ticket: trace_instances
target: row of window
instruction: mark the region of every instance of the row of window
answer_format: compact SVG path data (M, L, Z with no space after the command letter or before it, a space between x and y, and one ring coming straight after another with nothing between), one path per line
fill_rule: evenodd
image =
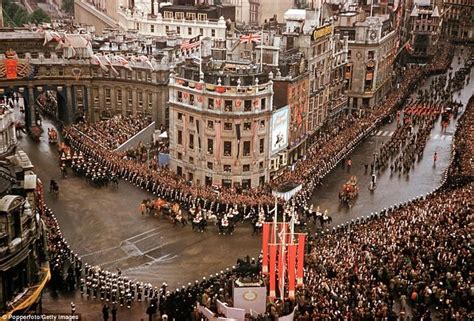
M253 108L261 110L266 110L266 98L256 98L252 100L227 100L211 98L207 98L207 110L219 110L222 106L224 111L229 112L237 110L243 109L244 112L251 112ZM185 92L177 91L177 102L185 102L192 106L196 104L196 100L201 100L200 102L202 103L202 96L197 97L193 94Z
M233 156L232 141L224 141L223 146L223 156L229 157ZM250 156L251 152L251 141L243 141L242 148L242 156L246 157ZM214 155L214 139L208 137L207 144L207 155ZM188 147L190 149L194 149L195 145L195 135L189 132ZM263 154L265 150L265 138L260 138L259 143L258 150L259 154ZM177 145L183 145L183 131L179 130L177 132ZM182 159L179 156L178 154L178 159Z
M242 127L244 131L250 131L252 128L252 123L250 122L244 122ZM233 123L229 122L224 122L224 130L231 131L233 130ZM212 120L208 120L207 123L207 128L210 129L214 129L214 121ZM181 121L183 120L185 116L181 112L177 112L177 119ZM259 124L261 129L265 128L266 123L265 120L260 120ZM194 116L188 116L188 119L190 124L194 124Z
M234 171L238 171L240 168L237 168L237 166L233 166L228 164L225 164L221 167L224 173L232 173L232 168L234 168ZM251 166L250 168L250 164L245 164L241 166L242 172L245 173L250 172ZM207 162L206 167L207 169L212 170L217 170L217 169L213 162ZM264 168L264 161L260 161L259 164L259 168L260 170ZM194 157L189 157L189 162L190 164L194 164ZM182 161L182 154L178 152L178 159Z
M197 13L197 14L193 12L180 12L164 11L163 16L166 19L174 19L183 20L181 19L191 20L206 21L207 19L207 14L205 13Z

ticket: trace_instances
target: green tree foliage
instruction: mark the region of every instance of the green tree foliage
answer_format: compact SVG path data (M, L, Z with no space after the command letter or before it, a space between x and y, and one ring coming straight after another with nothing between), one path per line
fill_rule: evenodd
M40 9L35 10L30 16L26 9L10 0L3 0L3 9L4 21L8 26L15 27L21 26L28 23L34 23L39 24L43 22L50 22L50 18L44 10Z
M28 18L29 22L37 24L40 24L44 22L50 22L51 20L47 13L43 10L41 8L37 8Z

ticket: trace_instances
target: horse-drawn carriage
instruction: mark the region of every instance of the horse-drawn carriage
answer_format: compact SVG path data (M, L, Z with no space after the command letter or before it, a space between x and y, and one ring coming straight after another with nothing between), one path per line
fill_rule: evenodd
M53 128L48 128L48 142L52 144L56 144L58 141L58 135L57 131Z
M339 193L339 198L340 202L346 204L350 207L352 207L353 203L357 197L358 195L359 189L357 185L357 178L356 176L352 176L349 181L348 181L344 184L343 185L341 190Z

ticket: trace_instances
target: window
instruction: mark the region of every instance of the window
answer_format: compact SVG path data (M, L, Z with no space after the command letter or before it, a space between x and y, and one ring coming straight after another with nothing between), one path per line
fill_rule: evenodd
M195 96L192 94L190 94L189 97L189 103L190 105L194 105L195 100Z
M194 164L194 158L190 156L189 158L189 162L190 164Z
M205 35L204 34L203 28L200 28L199 31L201 36Z
M224 141L224 156L231 156L232 154L232 142L228 141Z
M195 20L196 18L196 14L191 12L187 12L186 15L186 19L191 20Z
M210 110L214 109L214 99L212 98L208 98L208 109L212 109Z
M244 165L243 166L243 172L249 172L250 170L250 165L248 164Z
M265 184L265 176L260 176L259 179L259 186L264 186Z
M375 51L368 51L368 59L374 59L375 55Z
M243 156L245 157L250 156L250 152L251 146L250 141L244 141L243 146Z
M213 163L211 162L207 162L207 168L211 170L213 169Z
M194 149L194 136L193 134L189 134L189 149Z
M177 116L178 120L182 120L183 118L183 114L179 112L178 112Z
M164 18L168 19L172 19L173 17L173 12L169 11L165 11L164 14Z
M245 122L243 125L243 127L244 131L248 131L251 130L251 122Z
M176 29L178 35L179 34L181 33L181 29L180 26L177 26L177 31Z
M175 12L175 18L178 19L184 19L184 13L182 12Z
M177 174L178 176L182 176L183 175L182 168L179 166L177 166Z
M214 122L212 120L208 120L207 125L207 126L209 129L213 129L214 127Z
M181 145L182 145L182 131L180 130L178 130L177 141L178 144Z
M232 127L232 123L227 122L225 123L224 124L224 130L232 130L233 126Z
M177 155L178 160L182 160L182 153L178 152Z
M182 102L183 100L183 93L180 91L178 91L177 94L177 100L178 102Z
M231 165L225 165L223 166L224 172L229 173L231 172Z
M232 112L232 100L225 100L225 111L228 112Z
M169 26L167 26L169 25L165 26L165 30L167 34L169 31Z
M211 37L215 37L216 34L215 29L211 29Z
M203 21L207 20L207 14L198 13L198 19L199 21Z
M264 153L264 145L265 139L263 138L262 137L259 141L259 150L260 154Z
M193 116L189 116L189 121L190 123L194 123L194 117Z
M266 108L266 98L262 98L261 101L261 110L265 110Z
M250 100L245 100L244 103L244 111L249 112L252 110L252 101Z
M264 161L260 161L259 164L259 169L263 169L264 167Z
M242 188L245 189L250 189L251 187L251 179L243 179L242 182Z
M153 24L151 25L150 26L150 32L153 33L154 33L155 29Z
M212 184L212 177L206 176L205 177L205 185L207 186L211 186Z
M261 120L260 123L260 128L263 128L261 129L265 128L265 120Z
M192 28L190 27L188 27L188 35L192 35Z
M208 151L208 153L212 155L213 153L213 139L208 139L207 145Z

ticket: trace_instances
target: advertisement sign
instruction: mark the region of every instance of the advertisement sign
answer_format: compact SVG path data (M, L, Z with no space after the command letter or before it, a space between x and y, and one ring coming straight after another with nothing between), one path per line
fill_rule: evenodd
M279 109L273 113L271 121L271 151L272 155L287 147L288 145L288 139L289 117L289 106L284 107Z
M311 34L311 40L314 41L320 38L331 34L332 32L332 27L330 26L324 26L326 27L315 28Z
M6 78L9 79L16 79L17 77L17 65L18 63L16 59L5 59L4 64L5 64Z

